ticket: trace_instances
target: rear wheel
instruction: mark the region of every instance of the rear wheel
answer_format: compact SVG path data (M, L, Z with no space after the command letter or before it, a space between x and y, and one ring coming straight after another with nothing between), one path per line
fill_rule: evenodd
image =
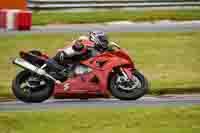
M149 88L148 85L148 81L146 79L139 71L135 70L133 73L133 76L131 80L127 80L124 76L119 73L116 73L112 75L110 82L110 90L113 96L121 100L135 100L143 96L147 93Z
M12 90L15 96L20 100L24 102L31 103L37 103L42 102L47 99L52 95L54 88L54 82L51 80L37 75L27 70L24 70L19 73L13 81L12 86Z

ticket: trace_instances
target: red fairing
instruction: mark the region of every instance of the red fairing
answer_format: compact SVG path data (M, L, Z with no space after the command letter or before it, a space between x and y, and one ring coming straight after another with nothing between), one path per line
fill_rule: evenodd
M119 67L120 66L124 66L123 69L124 67L126 74L129 70L129 74L134 69L135 69L134 65L130 58L125 51L121 50L116 50L118 51L110 52L106 52L102 54L96 56L87 60L81 61L80 63L85 66L86 66L92 70L91 72L85 74L81 74L67 80L61 84L55 86L54 96L57 98L95 98L99 97L106 98L110 97L109 88L108 89L109 80L109 76L112 72L113 68Z

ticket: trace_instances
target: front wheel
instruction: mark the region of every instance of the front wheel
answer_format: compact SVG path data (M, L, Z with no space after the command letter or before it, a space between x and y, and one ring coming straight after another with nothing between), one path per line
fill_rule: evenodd
M39 76L27 70L24 70L17 74L16 78L13 81L12 86L12 90L15 96L20 100L27 103L36 103L43 102L43 101L48 99L52 94L54 89L54 82L51 80L44 77Z
M139 71L135 70L134 70L132 79L130 80L125 79L124 76L119 73L114 73L111 78L110 83L110 90L113 96L121 100L135 100L143 96L147 93L149 89L148 82L146 79Z

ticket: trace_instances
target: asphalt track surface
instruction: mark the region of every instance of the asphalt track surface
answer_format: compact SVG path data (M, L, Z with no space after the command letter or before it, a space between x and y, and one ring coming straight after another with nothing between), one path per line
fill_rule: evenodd
M5 111L11 112L16 111L42 111L49 110L53 111L58 109L77 108L95 108L102 107L106 108L121 107L145 107L166 106L181 106L196 105L200 105L200 95L168 95L164 96L145 96L137 100L129 101L123 101L116 99L91 99L85 100L75 99L53 100L55 99L48 100L42 103L24 103L19 101L5 102L0 103L0 112Z
M148 22L137 23L125 22L116 22L112 23L96 24L75 24L61 25L57 25L37 26L33 26L31 30L32 31L5 31L1 29L0 32L0 36L3 35L7 35L26 34L32 34L45 33L43 34L50 33L54 33L52 34L59 33L75 33L86 32L90 31L97 30L108 32L164 32L162 31L170 32L181 31L179 32L186 31L184 32L191 31L200 31L200 21L189 21L181 22L163 21L159 21L161 22L156 22L152 23Z

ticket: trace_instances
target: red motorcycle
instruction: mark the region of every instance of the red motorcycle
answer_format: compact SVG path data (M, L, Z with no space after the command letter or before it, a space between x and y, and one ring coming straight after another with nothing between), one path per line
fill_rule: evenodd
M13 63L25 69L18 73L12 84L12 89L15 96L20 100L24 102L34 102L32 103L42 102L52 96L58 99L76 98L80 99L97 98L109 98L113 96L121 100L135 100L141 97L148 92L148 83L145 77L136 69L134 64L126 51L121 49L116 43L112 42L109 47L111 47L113 51L107 51L103 53L94 55L94 56L88 59L80 61L81 62L72 63L70 69L66 69L65 65L60 66L56 65L49 65L48 60L50 59L48 55L36 50L33 50L28 52L20 51L20 58L13 59Z

